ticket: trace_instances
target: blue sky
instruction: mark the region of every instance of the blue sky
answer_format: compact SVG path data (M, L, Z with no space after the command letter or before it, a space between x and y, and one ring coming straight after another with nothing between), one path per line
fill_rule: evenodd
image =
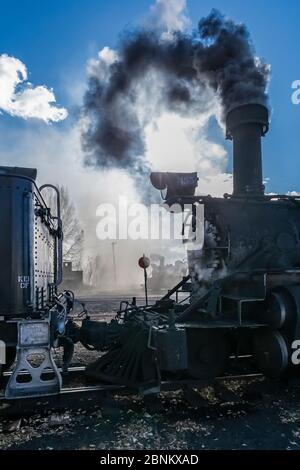
M86 60L96 55L97 51L107 45L112 47L116 45L120 33L126 26L133 25L145 15L153 1L149 0L42 0L23 0L16 1L0 0L1 9L0 24L0 54L6 53L19 59L26 64L29 72L29 79L35 84L44 84L49 87L53 87L58 104L68 107L74 104L71 89L84 81ZM195 27L199 18L207 14L214 7L218 9L235 20L245 22L249 29L258 55L272 65L272 73L270 87L270 101L273 112L271 129L264 142L264 175L270 178L268 190L283 192L290 190L300 190L299 172L300 106L293 105L291 101L291 83L300 78L299 56L300 38L299 28L300 6L299 0L264 2L256 0L217 0L213 2L206 0L188 0L187 4L190 17ZM4 129L25 130L37 124L29 120L25 122L19 118L0 115L0 130L2 126L0 148L6 145ZM68 126L70 119L53 126Z

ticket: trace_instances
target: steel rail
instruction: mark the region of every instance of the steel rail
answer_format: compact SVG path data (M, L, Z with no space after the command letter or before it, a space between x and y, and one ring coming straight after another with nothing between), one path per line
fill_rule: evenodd
M189 379L167 380L161 382L161 390L166 391L173 387L179 389L186 386L197 388L209 383L213 384L215 381L240 380L259 378L263 377L263 374L259 373L249 373L247 374L240 374L219 376L211 379ZM35 398L40 399L51 396L54 397L64 396L70 394L81 394L93 392L108 391L116 392L119 391L125 391L129 394L136 394L137 390L124 385L111 384L105 383L100 383L95 385L74 387L63 387L58 395L45 395ZM26 397L23 399L7 400L3 394L0 394L0 402L5 400L9 403L11 402L29 399L33 397ZM73 369L79 369L78 367Z

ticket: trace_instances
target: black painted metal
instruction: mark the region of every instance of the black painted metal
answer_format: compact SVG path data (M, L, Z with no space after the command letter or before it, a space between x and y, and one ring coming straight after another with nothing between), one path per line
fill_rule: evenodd
M53 295L53 286L56 274L55 257L56 235L55 228L48 209L35 184L36 170L26 168L0 167L0 258L1 262L0 277L0 316L7 317L18 317L27 315L44 308Z
M236 195L248 194L253 195L263 195L264 189L262 178L262 162L261 137L265 135L268 130L269 123L267 107L257 104L247 104L235 108L229 112L226 119L227 133L227 138L233 140L233 194Z

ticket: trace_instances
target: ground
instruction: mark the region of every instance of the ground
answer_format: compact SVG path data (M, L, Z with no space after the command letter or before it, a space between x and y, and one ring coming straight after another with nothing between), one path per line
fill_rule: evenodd
M300 388L294 385L279 384L263 379L251 379L225 383L223 387L215 390L209 387L200 391L191 390L163 393L155 400L146 400L137 396L118 396L107 398L96 404L88 402L78 409L43 410L39 408L36 413L23 416L16 416L9 419L0 418L0 449L162 449L166 450L203 449L300 449ZM86 304L93 313L110 314L118 305L119 299L110 300L108 296L101 304L94 299ZM77 360L84 353L79 349Z

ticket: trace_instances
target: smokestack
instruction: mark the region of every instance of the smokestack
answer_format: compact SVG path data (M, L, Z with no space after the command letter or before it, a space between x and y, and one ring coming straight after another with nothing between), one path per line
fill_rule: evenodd
M236 107L228 112L226 119L226 138L233 141L233 195L237 196L246 195L250 195L259 196L264 194L264 189L262 177L262 162L261 137L265 135L269 128L269 121L268 110L265 106L258 104L247 104Z

